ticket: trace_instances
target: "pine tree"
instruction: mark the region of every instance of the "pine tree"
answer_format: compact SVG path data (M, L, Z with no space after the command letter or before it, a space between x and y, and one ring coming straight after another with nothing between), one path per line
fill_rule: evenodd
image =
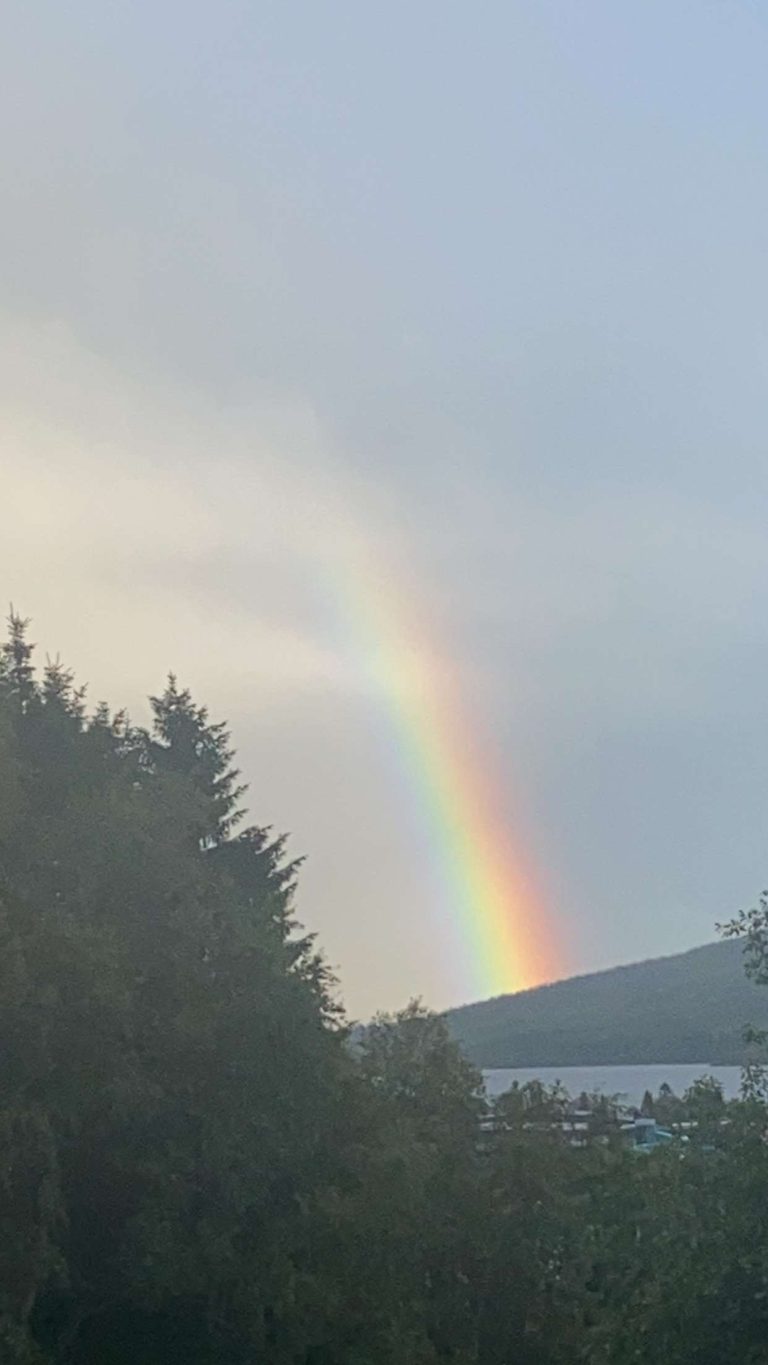
M205 814L196 832L201 847L212 847L226 839L242 816L238 803L246 788L238 784L239 772L230 765L234 756L225 722L210 723L206 706L195 706L189 689L179 689L175 675L170 674L163 695L150 697L153 716L151 732L137 732L143 745L146 763L159 773L179 775L189 779L205 804Z
M0 683L14 699L21 710L25 711L30 704L38 695L32 658L34 647L26 638L30 622L18 614L11 605L7 620L8 630L8 637L0 649Z
M322 1323L327 1257L309 1224L325 1183L340 1180L345 1142L338 1137L339 1090L353 1066L333 1020L327 967L293 923L291 907L297 864L285 858L285 840L256 827L235 833L241 793L227 731L172 680L153 705L154 729L141 732L102 705L90 716L70 673L56 659L35 679L26 623L14 614L2 660L0 709L0 1022L3 1040L3 1088L0 1092L0 1213L8 1256L24 1270L18 1294L0 1299L0 1356L10 1362L128 1361L170 1359L182 1341L185 1361L263 1358L280 1365L304 1358ZM300 1274L295 1268L317 1239L319 1249Z

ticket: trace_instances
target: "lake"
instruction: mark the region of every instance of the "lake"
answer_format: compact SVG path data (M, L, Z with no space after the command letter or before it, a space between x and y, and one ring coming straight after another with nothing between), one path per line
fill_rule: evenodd
M492 1098L510 1088L515 1080L521 1084L536 1078L549 1086L558 1080L574 1098L584 1091L589 1092L598 1090L607 1095L620 1095L628 1104L639 1106L646 1089L656 1094L665 1081L677 1095L681 1095L695 1080L705 1074L713 1075L721 1084L726 1098L738 1098L741 1075L739 1066L712 1066L705 1062L693 1064L651 1064L645 1065L510 1069L491 1069L483 1071L487 1092Z

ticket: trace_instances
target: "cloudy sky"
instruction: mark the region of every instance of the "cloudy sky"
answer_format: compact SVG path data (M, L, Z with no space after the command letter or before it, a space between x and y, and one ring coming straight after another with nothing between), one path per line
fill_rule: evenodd
M408 763L391 763L397 730L339 600L358 571L422 624L414 641L463 693L466 737L499 771L499 804L557 928L562 964L572 972L685 948L713 937L713 922L750 903L768 878L768 423L768 25L761 0L485 0L473 5L445 0L171 0L160 6L133 0L7 0L1 49L0 376L2 593L33 618L41 650L61 653L98 696L129 705L137 720L169 667L233 727L255 819L291 832L293 850L307 855L298 910L336 965L352 1012L399 1005L416 992L438 1006L468 998L477 983L409 788Z

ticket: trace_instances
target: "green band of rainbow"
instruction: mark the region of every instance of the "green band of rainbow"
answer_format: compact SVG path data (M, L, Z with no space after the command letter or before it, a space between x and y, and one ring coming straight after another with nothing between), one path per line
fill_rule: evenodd
M404 600L382 576L361 571L359 562L345 573L344 593L358 657L361 645L368 675L389 717L390 731L426 836L429 859L440 878L446 920L462 961L462 984L478 998L523 989L567 974L557 933L512 838L501 784L494 778L489 756L479 754L475 726L469 724L452 678L415 640L426 640L426 632L409 628Z

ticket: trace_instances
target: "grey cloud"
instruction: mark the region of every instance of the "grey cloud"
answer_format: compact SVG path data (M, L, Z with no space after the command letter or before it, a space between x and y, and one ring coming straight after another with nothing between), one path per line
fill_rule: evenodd
M171 664L232 724L254 785L254 812L292 830L308 857L303 912L327 941L358 1012L421 989L441 1004L467 988L427 850L410 818L386 708L322 597L361 551L425 635L431 655L460 682L477 739L497 750L519 839L535 855L576 968L689 945L762 884L767 811L763 784L766 585L764 389L768 357L763 232L768 196L762 141L766 31L743 7L624 7L490 4L483 23L450 5L340 6L333 19L315 3L172 5L161 12L81 1L67 8L15 4L1 78L4 204L0 222L2 466L6 513L0 563L6 593L36 617L36 635L93 680L94 691L135 707Z

